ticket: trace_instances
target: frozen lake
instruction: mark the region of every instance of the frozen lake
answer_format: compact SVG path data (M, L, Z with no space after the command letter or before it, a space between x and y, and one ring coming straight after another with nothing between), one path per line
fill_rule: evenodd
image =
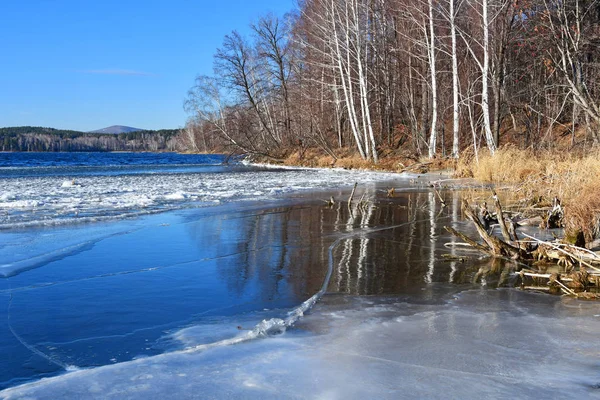
M600 324L600 307L595 303L518 291L509 287L514 266L504 262L486 260L446 245L456 240L446 234L444 224L469 231L468 225L460 219L460 193L442 192L448 206L443 208L425 181L410 176L334 170L273 169L243 165L220 166L221 159L174 155L35 155L12 162L6 153L0 171L0 208L5 210L0 231L0 384L0 398L332 398L587 398L600 396L600 352L596 345ZM346 204L353 182L359 183L355 199L366 200L350 211ZM450 253L466 256L465 261L447 261L442 255ZM399 195L391 199L384 195L392 185ZM338 201L332 207L324 201L332 195Z

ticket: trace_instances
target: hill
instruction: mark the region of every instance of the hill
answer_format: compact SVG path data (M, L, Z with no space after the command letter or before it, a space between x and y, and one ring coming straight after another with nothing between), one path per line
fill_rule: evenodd
M68 152L75 151L97 152L110 151L151 151L155 152L166 151L177 151L177 141L178 129L171 129L154 131L150 130L137 130L120 133L83 132L41 127L24 126L22 127L10 127L0 128L0 151Z
M118 125L115 125L104 128L88 132L89 133L111 134L117 134L134 132L138 131L142 131L142 129L137 128L133 127Z

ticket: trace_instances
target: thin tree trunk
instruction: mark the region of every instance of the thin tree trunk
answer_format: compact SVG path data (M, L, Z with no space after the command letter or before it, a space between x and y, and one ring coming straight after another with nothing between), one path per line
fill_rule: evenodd
M456 18L454 0L450 0L450 19L451 29L452 51L452 70L453 92L453 137L452 158L459 158L459 120L460 116L459 99L458 63L457 56L456 29L455 16Z
M435 37L433 15L433 0L428 0L429 14L429 58L431 78L432 102L432 113L431 128L429 142L429 158L433 158L436 153L437 129L437 89L435 47Z
M489 49L489 33L488 10L488 0L482 0L482 11L484 35L483 42L484 58L482 72L482 112L483 116L486 141L489 150L493 155L496 150L496 146L491 128L491 124L489 108Z
M352 97L353 97L351 81L347 86L346 81L345 70L342 61L342 55L340 47L339 38L337 31L335 17L335 7L334 0L331 0L331 23L333 31L338 71L339 71L346 104L346 108L348 113L351 129L354 136L359 153L362 159L366 159L367 158L363 148L362 142L358 132L357 120ZM345 50L349 53L349 48ZM348 79L350 79L349 75Z

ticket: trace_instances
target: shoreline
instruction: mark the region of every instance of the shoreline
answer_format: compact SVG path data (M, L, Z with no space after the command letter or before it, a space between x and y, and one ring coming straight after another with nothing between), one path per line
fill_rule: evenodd
M85 312L88 303L98 307L98 298L106 298L108 305L119 304L118 314L128 310L124 295L136 288L151 291L130 300L133 307L141 299L148 308L132 309L132 316L160 313L176 315L180 307L195 307L201 302L196 297L220 284L229 293L239 291L240 279L251 276L253 284L243 283L244 289L269 282L272 287L255 286L252 293L259 298L281 295L286 287L294 290L275 307L249 306L243 295L232 317L214 313L211 319L188 320L188 330L173 332L169 344L195 348L209 340L227 339L262 320L281 319L320 289L328 246L336 240L341 244L330 252L335 264L327 294L307 315L290 332L265 331L265 340L195 352L170 351L154 356L95 367L0 391L0 396L64 397L68 394L105 398L124 396L144 398L162 396L176 386L182 398L201 391L225 396L231 381L238 396L282 397L267 384L278 376L302 397L309 397L313 374L306 371L306 365L335 382L353 376L366 378L366 389L390 389L380 397L396 399L406 385L398 386L393 379L383 383L361 366L360 360L387 375L397 374L399 364L412 389L431 395L442 395L436 387L424 388L419 382L447 373L460 385L475 383L468 377L483 376L460 361L488 350L494 356L481 362L482 368L498 358L507 369L514 364L514 354L496 350L513 341L511 326L524 333L532 326L539 328L553 315L551 326L543 325L546 336L554 337L553 323L565 327L575 320L582 332L567 343L575 349L581 337L593 336L598 321L588 313L583 316L562 311L555 317L556 307L567 308L570 300L503 289L515 268L504 260L482 259L445 245L457 241L442 229L447 224L471 234L474 230L460 216L460 192L442 191L444 206L427 183L416 185L407 178L405 188L392 197L386 197L386 180L359 188L368 191L364 199L359 191L350 208L347 203L351 186L335 189L337 203L328 205L320 194L332 190L294 192L277 201L234 202L206 209L177 210L142 218L143 229L122 237L106 239L82 253L72 254L38 270L12 277L6 293L17 293L12 318L19 329L19 309L32 313L45 304L23 296L33 293L49 293L60 288L59 299L72 299ZM563 383L570 393L591 393L594 374L582 365L589 357L578 357L574 368L568 351L563 353L556 371L566 374ZM506 393L521 393L527 386L514 385L519 374L506 378L505 371L487 370L483 377L494 382L494 388ZM488 317L505 328L497 338L474 334ZM457 345L453 326L470 339L457 355L448 355L449 362L436 356ZM537 365L534 359L521 360L530 386L543 391L544 385L533 381ZM336 354L355 368L347 370L342 362L335 364L341 375L330 375L321 366L332 362L327 354ZM326 389L349 398L366 393L357 385L346 391L343 385L329 385ZM166 286L176 282L178 286L169 298L174 307L164 312ZM436 346L418 347L424 331L428 332ZM524 334L518 343L523 348L538 353ZM262 358L277 360L277 368L269 369ZM520 310L516 319L501 319L514 314L516 301ZM61 281L58 272L78 275ZM372 337L387 337L378 348ZM566 340L573 330L565 329L559 340ZM584 376L587 383L576 383L572 376ZM260 385L247 385L249 373ZM460 302L476 294L477 301ZM123 348L132 351L131 342L124 342ZM284 396L294 397L294 391L284 391ZM282 367L290 373L277 375ZM110 280L108 286L93 286ZM424 358L438 361L423 364ZM208 264L213 270L204 276ZM449 253L457 258L443 259ZM421 354L411 351L416 345ZM182 379L189 376L209 378Z
M361 295L330 292L290 331L267 333L265 338L234 346L204 347L171 351L161 354L105 366L79 370L6 389L0 392L0 397L8 400L30 396L40 399L79 396L98 398L162 398L168 394L180 398L191 398L196 393L211 393L213 397L311 398L319 393L346 398L364 398L369 394L388 399L418 396L433 397L451 394L459 399L485 393L490 397L509 394L588 395L594 394L595 370L585 364L591 357L570 351L580 346L581 337L591 337L600 324L600 320L591 318L596 311L591 304L575 315L569 313L569 300L507 289L478 288L462 285L447 286L442 280L405 294L385 295ZM375 248L389 240L400 261L410 250L425 246L418 254L431 254L427 244L414 245L397 243L409 230L401 229L392 236L375 232L365 238L369 244L367 265L377 265ZM562 345L551 357L536 358L547 350L544 344L528 340L527 332L534 325L538 333L552 337L559 335ZM352 239L338 249L334 258L343 262L346 244L354 242L356 252L362 247L361 240ZM428 275L416 262L411 269ZM442 377L442 385L425 384ZM440 271L452 272L438 260ZM425 192L420 199L432 199ZM429 232L430 226L424 226L423 233ZM422 214L428 219L429 210Z
M469 276L461 277L465 283L447 283L448 276L457 279L465 268L473 274L485 267L485 263L444 262L439 255L446 250L443 244L454 240L448 235L442 235L442 219L434 216L441 211L460 227L468 226L458 218L459 201L456 192L445 200L453 207L445 212L431 192L401 193L399 198L389 199L375 189L378 199L371 211L359 212L352 223L359 234L355 237L344 237L344 230L351 218L345 206L331 209L317 202L312 208L329 216L323 226L336 234L316 230L320 235L309 240L309 246L317 250L337 237L342 242L333 252L335 265L328 293L291 330L266 332L264 338L240 344L207 348L193 346L205 333L202 325L189 327L185 334L187 348L109 365L78 370L0 391L0 397L8 400L31 396L39 399L79 397L106 398L163 398L167 395L190 399L198 393L211 393L212 397L311 398L320 394L341 398L364 398L374 394L379 398L428 397L470 397L484 393L491 398L518 394L573 395L584 396L593 394L596 374L591 366L589 352L574 353L572 349L581 349L581 338L591 338L600 326L593 303L576 306L578 314L568 312L573 305L571 300L508 289L490 287L496 273L490 271L485 283L473 285ZM375 294L368 280L378 276L385 282L403 283L405 291ZM528 340L532 325L541 336L563 343L551 356L543 356L547 350L544 342ZM252 215L268 217L281 214L248 213L245 203L237 212L236 222L247 219ZM193 210L166 213L164 218L179 215L186 224L193 224ZM415 205L425 202L431 209L414 209L418 215L412 215L405 207L409 197ZM409 225L395 228L382 217L392 218L392 211L398 214L388 221L407 221ZM232 332L240 320L236 317L226 321L226 332ZM301 200L297 205L297 211L307 208ZM382 275L381 266L393 266ZM377 232L376 227L384 225L386 232ZM257 211L265 210L264 205L256 204ZM206 221L194 226L206 228ZM172 226L152 229L176 229Z

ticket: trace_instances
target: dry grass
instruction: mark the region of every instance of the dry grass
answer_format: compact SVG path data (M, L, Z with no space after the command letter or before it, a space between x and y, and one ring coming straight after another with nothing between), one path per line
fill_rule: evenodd
M471 153L462 158L457 167L456 172L459 176L468 176L484 182L514 185L514 194L523 199L535 199L550 203L554 197L559 198L565 207L565 225L570 232L582 230L588 240L598 235L597 228L600 215L600 154L598 150L584 154L574 154L564 151L533 152L532 150L520 150L512 146L508 146L501 149L493 156L487 153L480 152L478 162Z
M427 159L419 159L413 154L407 152L383 150L379 156L379 162L376 164L369 160L362 159L358 153L353 149L336 149L336 156L335 158L318 149L309 148L303 151L293 150L283 159L283 163L287 165L297 166L327 168L331 167L349 169L363 169L396 172L401 172L406 170L417 173L430 171L451 170L455 168L455 160L448 158L437 158L433 160Z
M597 184L583 186L578 194L570 201L565 209L565 227L568 233L572 234L579 231L584 232L587 243L600 235L600 189Z
M284 160L284 164L289 165L311 167L328 168L332 167L350 169L367 169L374 170L397 171L401 169L407 163L400 163L398 157L382 156L378 164L375 164L371 161L362 159L353 149L337 149L335 158L317 149L307 149L302 152L297 150L293 151L287 155ZM409 163L414 163L414 160Z

